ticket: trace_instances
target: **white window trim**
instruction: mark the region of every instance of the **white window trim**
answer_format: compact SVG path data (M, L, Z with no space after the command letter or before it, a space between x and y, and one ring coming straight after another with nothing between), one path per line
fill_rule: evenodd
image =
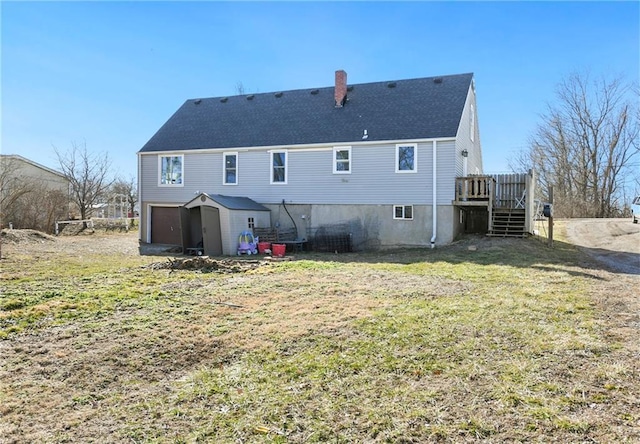
M275 185L286 185L288 181L288 162L289 158L288 154L288 150L270 150L269 153L269 170L270 184ZM279 153L285 153L284 172L284 182L274 182L273 167L274 169L273 160L273 155Z
M159 154L158 157L158 187L183 187L185 180L185 175L184 154ZM166 183L162 183L162 159L166 157L181 157L181 170L182 168L181 175L182 179L181 183L177 184Z
M418 154L417 143L404 143L400 144L396 144L395 157L395 172L402 174L408 174L417 173L418 169ZM413 147L414 151L414 159L413 170L399 170L399 151L400 147Z
M223 175L222 179L223 185L233 186L237 186L239 181L239 159L238 152L223 152L223 158L222 156L223 166ZM235 183L231 183L226 181L227 177L226 170L226 157L232 155L236 157L236 168L235 166L236 174L236 179Z
M413 205L393 205L393 219L398 220L413 220L414 210ZM404 217L405 213L405 208L407 207L411 207L411 217L409 218ZM396 209L398 208L402 208L403 217L397 217L396 214Z
M333 156L332 160L333 168L333 174L351 174L352 166L352 151L351 146L337 146L333 148ZM338 151L348 151L348 161L346 162L342 161L342 163L348 163L349 167L349 170L345 171L337 169L338 159L337 161L336 155Z

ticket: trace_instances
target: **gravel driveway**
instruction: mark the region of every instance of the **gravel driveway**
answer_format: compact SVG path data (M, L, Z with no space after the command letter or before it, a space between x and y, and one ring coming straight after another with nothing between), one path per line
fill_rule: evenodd
M630 217L623 219L568 219L562 221L566 228L567 237L570 242L581 247L588 254L614 271L630 274L640 275L640 224L633 224Z

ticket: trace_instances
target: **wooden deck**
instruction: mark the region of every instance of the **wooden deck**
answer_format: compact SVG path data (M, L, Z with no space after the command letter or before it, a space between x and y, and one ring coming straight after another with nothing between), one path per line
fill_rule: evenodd
M528 173L491 175L484 175L461 177L456 178L455 189L455 197L452 204L463 209L468 208L486 207L488 214L488 234L496 236L509 235L518 235L525 236L531 229L530 220L533 214L533 187L534 181L532 172ZM504 225L505 214L518 214L518 217L509 217L509 228L505 230Z
M495 196L495 181L492 176L471 176L456 178L456 183L455 188L456 194L453 204L460 206L486 206L494 203L491 197Z

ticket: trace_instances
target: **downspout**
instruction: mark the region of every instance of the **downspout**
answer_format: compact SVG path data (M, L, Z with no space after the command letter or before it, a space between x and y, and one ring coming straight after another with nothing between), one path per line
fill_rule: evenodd
M430 241L430 245L432 249L435 247L435 243L437 230L437 206L436 202L437 190L436 188L437 184L437 173L436 162L437 158L436 154L437 146L437 141L434 139L432 147L432 212L432 236Z
M143 209L142 204L143 200L141 183L142 157L141 153L138 151L137 156L138 165L137 163L137 201L139 209L138 230L138 240L143 242L143 230L148 232L144 234L146 237L145 241L150 242L150 234L142 224L143 218L145 219L145 226L149 215L144 216L145 209ZM131 215L135 218L135 204L134 207L134 214Z

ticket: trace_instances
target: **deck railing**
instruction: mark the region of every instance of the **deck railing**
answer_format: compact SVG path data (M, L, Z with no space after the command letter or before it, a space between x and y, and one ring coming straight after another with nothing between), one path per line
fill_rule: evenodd
M527 173L504 174L489 176L469 176L456 178L455 187L455 200L452 204L463 207L469 207L486 206L488 211L489 225L489 232L492 228L492 214L494 209L525 210L525 228L526 232L532 232L534 212L534 199L535 175L532 170Z
M495 206L499 208L521 209L525 208L527 185L527 174L523 173L517 173L513 174L505 174L495 175L494 177L496 181Z
M460 177L456 178L456 201L487 201L491 199L495 192L495 179L491 176L469 176L467 177Z

